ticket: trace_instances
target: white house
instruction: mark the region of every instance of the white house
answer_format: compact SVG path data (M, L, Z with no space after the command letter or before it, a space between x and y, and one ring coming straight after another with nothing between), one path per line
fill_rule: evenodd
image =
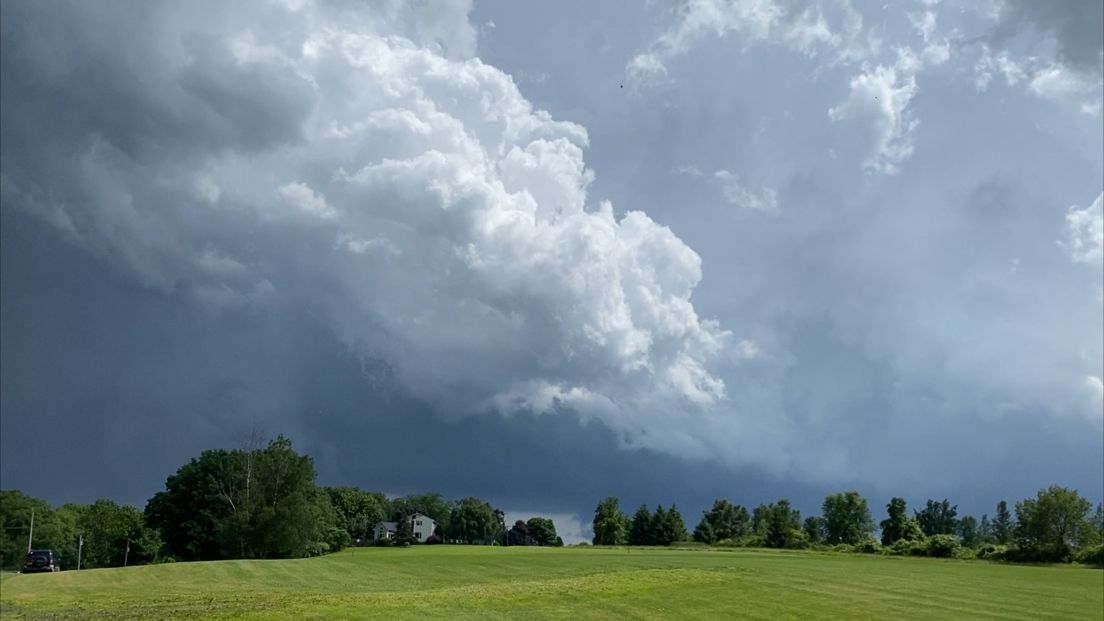
M419 543L424 543L429 537L433 535L436 528L436 522L431 518L420 513L416 513L407 518L411 523L414 540ZM398 522L379 522L374 529L374 539L378 541L382 539L392 540L397 536L398 526Z

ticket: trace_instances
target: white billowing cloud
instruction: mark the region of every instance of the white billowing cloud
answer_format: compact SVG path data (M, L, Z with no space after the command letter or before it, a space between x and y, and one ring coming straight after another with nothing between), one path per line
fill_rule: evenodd
M1072 260L1076 262L1100 266L1104 260L1104 192L1095 199L1092 204L1080 210L1077 206L1071 206L1066 216L1066 220L1068 240L1066 244Z
M917 90L915 75L910 71L904 71L895 66L878 65L859 74L851 80L848 100L830 109L828 115L831 121L848 123L862 133L865 156L862 167L867 171L895 175L900 164L911 156L913 149L913 133L919 123L907 109Z
M752 344L730 353L730 333L696 313L690 297L702 276L700 257L670 231L637 210L616 216L610 203L593 203L586 191L594 176L584 164L587 131L532 107L506 74L477 60L448 59L467 39L438 46L414 43L417 38L442 38L449 30L435 21L397 35L387 13L348 24L344 14L302 3L293 15L277 5L264 17L275 26L242 42L239 26L257 15L228 16L226 31L157 33L156 40L206 40L203 75L190 73L195 56L149 55L151 76L191 76L186 81L166 83L167 100L150 102L146 117L194 125L184 142L156 122L140 127L133 144L97 123L97 112L83 121L97 138L89 148L78 135L65 148L85 154L74 159L41 157L62 168L38 174L3 167L5 201L67 231L70 239L131 269L147 286L184 291L217 308L297 304L330 319L335 331L363 356L385 363L394 381L446 414L574 409L607 424L629 442L681 454L716 455L737 422L713 412L728 395L716 366L744 359ZM53 177L71 180L63 193L37 192ZM109 102L117 83L94 85ZM748 200L774 203L773 194ZM203 132L208 118L219 131ZM286 108L280 95L296 98Z
M862 17L847 1L800 3L805 6L791 6L772 0L689 0L675 9L673 23L644 51L634 57L626 66L627 79L634 85L644 85L661 80L668 75L667 63L684 54L698 41L709 36L719 37L734 36L746 47L758 43L778 43L809 57L828 56L831 63L856 61L865 58L878 46L878 41L862 38Z
M777 211L778 207L776 191L772 188L764 187L758 192L753 191L740 183L740 179L733 173L723 169L715 172L714 176L721 184L722 191L727 201L738 208L769 212Z

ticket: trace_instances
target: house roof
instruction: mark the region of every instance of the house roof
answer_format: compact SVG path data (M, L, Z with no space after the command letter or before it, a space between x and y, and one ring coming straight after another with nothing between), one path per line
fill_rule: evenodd
M377 524L377 529L382 526L386 530L390 531L393 530L397 530L398 524L397 522L381 522Z

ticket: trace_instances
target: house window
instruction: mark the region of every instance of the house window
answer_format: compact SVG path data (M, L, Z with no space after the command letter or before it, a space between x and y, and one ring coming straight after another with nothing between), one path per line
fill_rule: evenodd
M422 536L421 532L417 532L417 530L414 534L415 538L420 539L422 538Z
M420 526L422 525L422 521L421 520L417 520L416 522L416 526Z

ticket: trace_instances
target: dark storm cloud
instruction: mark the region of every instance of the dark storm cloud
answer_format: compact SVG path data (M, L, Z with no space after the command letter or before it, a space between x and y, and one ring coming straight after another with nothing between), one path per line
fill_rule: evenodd
M787 495L810 513L826 492L857 486L879 506L891 495L950 497L978 514L1054 481L1100 496L1100 406L1084 383L1102 374L1097 265L1071 261L1064 236L1069 205L1088 206L1100 190L1098 125L1004 93L984 95L961 83L965 60L915 70L916 88L901 107L921 121L895 178L860 169L869 146L829 117L866 69L840 63L869 39L845 2L832 5L828 33L818 31L815 11L774 29L789 39L747 47L710 36L665 59L679 85L626 96L616 83L658 30L646 13L627 15L616 6L476 6L481 62L454 62L476 50L466 2L427 16L425 4L375 3L367 11L327 2L296 13L278 6L3 3L2 20L2 333L0 480L57 502L106 496L141 504L177 466L207 447L232 446L250 427L288 435L318 463L321 481L400 493L430 490L487 497L504 509L589 514L598 498L617 493L625 506L678 502L688 522L718 495L752 505ZM736 210L726 196L728 181L778 193L772 213ZM919 39L901 14L873 29L890 41ZM53 442L65 459L36 464L39 441ZM871 123L904 120L900 110L877 108ZM888 45L874 64L898 63ZM530 226L568 214L560 228ZM1061 53L1073 63L1083 42ZM672 175L686 165L701 175Z

